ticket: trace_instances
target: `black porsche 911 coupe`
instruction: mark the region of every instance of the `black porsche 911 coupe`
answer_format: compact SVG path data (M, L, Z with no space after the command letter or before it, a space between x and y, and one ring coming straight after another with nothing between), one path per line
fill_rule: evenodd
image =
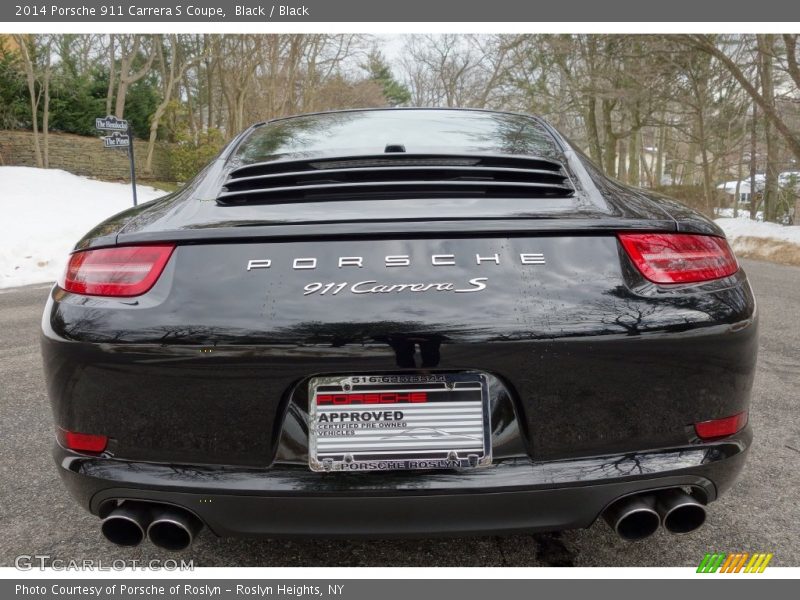
M747 423L757 344L756 305L748 282L717 225L673 200L611 180L546 122L523 114L451 109L379 109L332 112L279 119L250 127L180 191L121 213L100 224L77 244L62 280L53 288L44 312L42 350L57 434L55 458L66 486L79 503L100 517L104 536L120 545L135 545L147 538L162 548L185 549L204 525L217 536L414 536L526 532L588 527L601 516L626 540L642 539L662 527L672 533L689 532L704 524L707 506L729 487L741 469L753 435Z

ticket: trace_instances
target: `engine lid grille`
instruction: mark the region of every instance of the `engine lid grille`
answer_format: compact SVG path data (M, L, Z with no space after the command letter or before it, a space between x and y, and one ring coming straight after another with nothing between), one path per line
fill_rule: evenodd
M491 197L535 198L540 197L567 197L573 195L574 189L564 168L558 161L541 158L500 155L470 155L404 154L397 156L381 155L273 161L242 166L230 172L217 199L220 205L257 204L275 204L345 200L404 199L438 197L458 198Z

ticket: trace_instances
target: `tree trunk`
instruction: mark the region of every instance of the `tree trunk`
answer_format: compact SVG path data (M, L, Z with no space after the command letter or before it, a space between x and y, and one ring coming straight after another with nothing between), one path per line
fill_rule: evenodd
M122 74L120 74L120 80L117 88L116 97L116 101L114 111L114 115L119 119L124 119L124 112L128 88L128 82L123 79Z
M764 195L764 221L777 221L778 188L779 160L777 144L772 133L772 122L768 119L764 120L764 130L767 152ZM761 91L769 106L774 109L774 89L773 72L774 36L770 34L757 35L760 58Z
M640 143L639 163L643 172L643 182L650 188L654 187L654 180L652 164L652 159L648 165L647 156L645 152L644 145Z
M706 214L711 217L714 213L714 207L715 203L714 196L713 175L709 158L709 154L705 144L703 144L701 148L701 157L703 177L703 186L706 209Z
M159 40L156 44L156 50L158 54L162 70L162 99L151 118L148 143L145 162L143 170L146 174L151 174L152 170L152 162L159 124L167 108L172 97L172 92L175 81L175 65L177 58L174 53L176 48L173 43L173 56L167 69L163 45L163 41Z
M34 63L30 53L30 49L28 45L28 35L13 35L18 45L25 69L27 84L30 100L30 104L32 124L34 151L38 167L43 168L43 158L39 140L38 115L39 98L36 88L36 76L34 68Z
M753 221L757 219L756 186L757 158L757 105L754 101L752 111L751 133L750 142L750 217Z
M733 207L733 217L736 218L738 217L738 213L740 198L740 191L742 179L744 174L743 171L744 156L740 152L737 168L737 180L735 188Z
M597 46L599 39L597 36L584 36L583 38L586 42L586 59L588 71L588 77L590 90L588 94L587 103L587 129L590 145L590 152L597 164L602 166L603 156L599 129L597 121L597 100L595 94L597 88L595 72L595 67L597 52Z
M109 41L109 62L110 66L109 71L109 79L106 100L106 115L110 115L113 101L113 93L116 76L116 63L115 40L115 35L111 33Z
M626 181L627 177L627 160L628 162L627 142L623 139L618 139L618 158L617 177L622 181Z
M157 108L154 114L151 118L151 123L148 142L146 157L143 171L149 175L152 174L152 162L154 154L154 150L160 121L168 105L168 101L163 101Z
M702 173L702 180L704 200L707 215L713 215L714 198L713 197L713 176L711 170L706 132L705 116L702 108L697 111L697 139L699 144Z
M188 76L188 68L183 70L181 81L183 87L186 91L187 118L190 135L195 142L198 138L198 129L202 128L202 115L199 115L199 128L198 127L198 119L197 108L195 104ZM180 88L177 93L178 98L182 98Z
M641 151L640 150L640 131L637 129L633 129L630 136L628 151L629 159L628 180L629 184L637 187L641 185L640 170Z
M767 150L765 182L763 208L764 214L764 220L773 222L777 221L777 212L779 196L779 192L778 177L780 170L778 163L778 150L776 140L773 139L771 124L765 120L766 149Z
M656 185L661 187L661 183L667 173L669 164L668 159L667 148L669 144L669 129L666 125L662 125L658 149L658 163L656 163ZM674 184L675 173L670 171L670 183Z
M133 41L131 46L126 49L121 48L121 55L118 86L115 107L115 116L121 120L124 116L127 93L130 85L140 80L149 73L156 54L155 47L151 49L142 68L135 72L131 72L136 59L142 46L142 41L146 36L137 34L133 36Z
M603 153L604 163L604 169L606 174L613 177L616 173L617 151L617 138L613 131L612 117L613 103L607 99L603 99L601 103L604 133L604 149Z
M43 75L43 115L42 120L43 142L43 164L44 168L49 168L49 129L50 107L50 90L51 68L51 44L48 42L44 47L44 52L46 53L45 68Z
M667 140L667 130L666 126L662 124L659 128L658 143L654 175L654 186L661 186L664 173L664 164L665 148ZM662 122L663 120L663 114L662 116Z
M591 157L599 164L602 164L602 152L596 114L596 98L591 94L587 101L588 105L586 114L587 132L589 143L589 149Z

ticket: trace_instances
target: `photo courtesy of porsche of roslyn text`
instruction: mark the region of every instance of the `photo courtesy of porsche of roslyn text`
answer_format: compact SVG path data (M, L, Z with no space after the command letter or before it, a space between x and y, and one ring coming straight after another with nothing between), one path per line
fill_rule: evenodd
M795 417L800 368L800 78L797 34L340 34L77 33L0 35L0 203L6 216L0 259L3 455L1 564L22 569L44 553L52 560L184 560L198 566L674 566L705 572L755 572L800 564L798 489L800 434Z

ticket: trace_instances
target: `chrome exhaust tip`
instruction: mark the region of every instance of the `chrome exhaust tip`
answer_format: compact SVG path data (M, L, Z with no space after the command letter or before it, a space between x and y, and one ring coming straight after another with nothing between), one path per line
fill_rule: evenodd
M182 551L191 545L203 526L202 522L189 512L173 507L160 507L155 510L155 515L147 530L147 536L153 544L160 548L172 551Z
M656 507L664 527L669 532L673 534L685 534L699 529L705 522L707 514L705 506L692 496L678 488L661 491L656 495Z
M654 507L654 497L637 495L624 498L612 504L603 514L604 519L621 538L628 541L635 541L645 539L656 532L661 522L660 518Z
M109 513L101 522L101 531L105 538L116 545L128 547L138 546L144 539L151 519L150 508L144 504L133 502L124 502Z

